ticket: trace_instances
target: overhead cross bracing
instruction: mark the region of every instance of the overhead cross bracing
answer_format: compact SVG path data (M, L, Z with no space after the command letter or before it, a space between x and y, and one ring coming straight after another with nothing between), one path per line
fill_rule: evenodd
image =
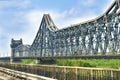
M44 14L38 31L36 36L31 46L27 47L27 50L20 50L20 45L13 49L11 46L13 55L16 57L16 55L20 57L28 57L32 56L41 57L47 57L64 56L83 55L119 55L120 53L120 0L115 0L113 3L105 13L101 16L96 18L97 19L89 20L89 21L74 25L73 25L70 27L62 29L58 29L51 18L49 14ZM16 44L12 43L10 43L14 45ZM18 49L17 47L19 47L19 51ZM23 45L22 43L21 45Z

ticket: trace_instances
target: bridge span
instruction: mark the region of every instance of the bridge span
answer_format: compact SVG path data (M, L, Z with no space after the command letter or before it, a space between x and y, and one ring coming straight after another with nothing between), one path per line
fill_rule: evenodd
M92 20L91 20L81 23L73 25L67 28L62 29L58 29L56 25L54 23L52 19L49 14L44 14L38 31L36 36L32 44L33 45L24 45L22 41L22 39L18 40L11 39L11 58L10 56L11 61L15 58L87 58L120 58L120 0L115 0L111 5L107 11L102 15Z

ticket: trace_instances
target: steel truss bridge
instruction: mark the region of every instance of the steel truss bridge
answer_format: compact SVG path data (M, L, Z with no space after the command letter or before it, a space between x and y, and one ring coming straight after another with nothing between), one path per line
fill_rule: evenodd
M38 58L43 57L62 57L87 56L120 56L120 0L115 0L113 3L105 13L101 16L96 18L97 19L89 20L89 21L78 24L73 25L70 27L62 29L58 29L51 18L49 14L44 14L39 29L35 38L32 44L33 45L25 45L22 43L22 39L18 40L16 40L12 39L11 44L11 57L14 58L20 58L18 57L25 58L29 58L34 57Z

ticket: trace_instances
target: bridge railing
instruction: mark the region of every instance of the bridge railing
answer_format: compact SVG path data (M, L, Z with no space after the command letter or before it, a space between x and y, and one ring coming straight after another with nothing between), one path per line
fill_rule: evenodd
M32 65L18 64L2 63L0 63L0 67L4 67L16 70L30 73L39 75L52 78L60 80L120 80L120 69L113 69L97 68L92 68L76 67L61 66L57 66L53 65L55 66L45 65Z

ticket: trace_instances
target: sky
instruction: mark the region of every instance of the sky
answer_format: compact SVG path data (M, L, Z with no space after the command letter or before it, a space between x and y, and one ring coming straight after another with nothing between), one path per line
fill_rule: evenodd
M64 28L70 26L74 24L77 24L88 20L93 19L101 15L107 10L114 0L0 0L0 56L5 56L10 55L10 47L11 39L13 38L17 40L18 40L21 38L23 39L23 43L31 45L36 35L39 28L43 14L50 14L54 22L59 29Z

